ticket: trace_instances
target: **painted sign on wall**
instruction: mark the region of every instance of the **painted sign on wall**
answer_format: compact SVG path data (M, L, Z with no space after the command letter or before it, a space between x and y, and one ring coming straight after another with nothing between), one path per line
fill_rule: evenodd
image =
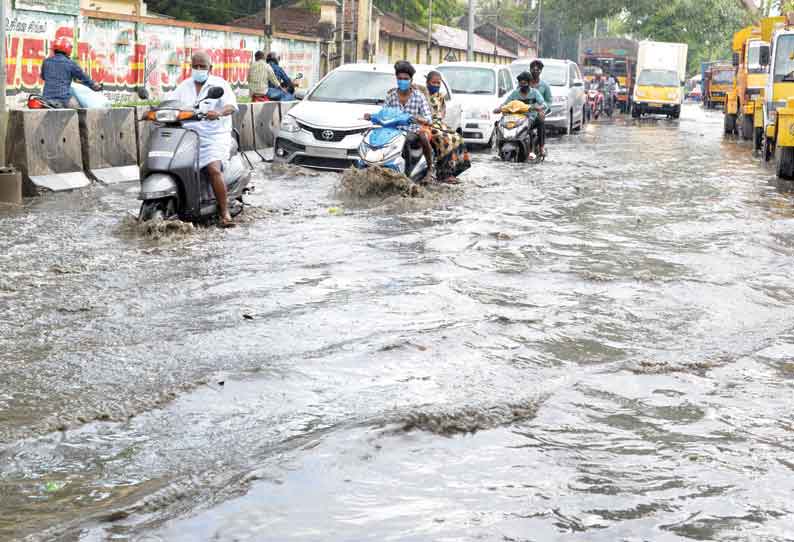
M197 48L208 50L213 60L213 70L241 92L245 92L248 71L254 52L263 48L263 36L189 27L142 23L118 20L110 20L17 10L12 12L8 21L7 56L7 84L10 95L40 92L43 84L40 78L41 63L51 54L50 43L60 35L76 38L74 58L93 80L104 85L106 95L115 103L133 100L139 87L145 87L153 99L160 99L190 74L190 54ZM319 79L319 45L314 42L275 39L273 48L280 52L283 64L290 74L304 72L307 86Z
M17 10L22 10L39 11L49 13L66 14L76 16L80 14L80 0L15 0L14 5Z

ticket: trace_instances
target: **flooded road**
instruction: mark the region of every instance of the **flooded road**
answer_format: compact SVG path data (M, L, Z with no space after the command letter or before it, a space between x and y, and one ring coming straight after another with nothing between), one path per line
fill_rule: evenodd
M552 140L548 162L534 167L504 165L480 153L462 188L444 189L425 198L353 203L336 196L337 174L261 173L243 223L234 230L139 231L130 218L135 187L100 188L29 202L23 210L0 210L0 540L259 541L435 540L548 541L794 540L794 283L794 199L774 185L774 173L751 159L749 147L721 140L722 115L687 106L680 122L623 120L588 126L582 135Z

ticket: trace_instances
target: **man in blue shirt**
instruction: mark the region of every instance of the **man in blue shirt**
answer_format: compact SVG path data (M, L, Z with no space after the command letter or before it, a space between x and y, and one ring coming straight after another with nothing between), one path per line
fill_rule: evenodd
M279 60L278 55L274 52L269 52L266 59L267 62L273 70L277 78L280 82L280 88L275 86L272 82L268 82L268 97L272 100L290 101L294 99L294 94L295 88L291 80L287 74L279 65Z
M62 108L76 108L80 106L72 95L70 88L72 82L76 80L96 91L100 90L101 86L91 80L77 64L70 57L72 50L72 43L70 39L62 37L55 40L52 47L54 52L53 56L44 60L41 71L41 77L44 81L43 98L55 105Z

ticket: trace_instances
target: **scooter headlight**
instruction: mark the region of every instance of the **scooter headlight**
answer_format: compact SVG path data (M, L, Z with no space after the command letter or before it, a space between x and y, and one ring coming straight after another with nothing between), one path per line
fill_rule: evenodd
M359 148L359 154L365 162L376 164L388 161L402 154L403 139L398 137L382 147L375 148L370 145L366 138L362 142Z
M173 109L167 109L163 110L154 111L154 120L158 122L167 123L171 123L176 122L179 118L179 110Z
M287 133L298 133L301 129L295 118L291 115L287 115L283 120L280 126L280 130Z

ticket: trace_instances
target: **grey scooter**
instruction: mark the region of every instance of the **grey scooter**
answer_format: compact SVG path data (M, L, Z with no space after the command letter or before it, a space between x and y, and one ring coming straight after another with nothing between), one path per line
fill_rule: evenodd
M157 127L151 135L149 149L141 167L141 188L139 199L143 201L139 215L139 221L176 218L193 222L209 221L218 215L217 203L206 171L199 170L199 138L197 133L189 128L189 123L203 120L207 117L197 110L201 102L196 104L193 110L182 110L178 102L167 101L148 113L144 121L155 122ZM223 176L227 191L229 212L234 217L243 209L242 197L250 180L252 167L239 151L239 135L235 132L229 158L223 164ZM219 87L211 87L204 99L217 99L223 96L224 90Z

